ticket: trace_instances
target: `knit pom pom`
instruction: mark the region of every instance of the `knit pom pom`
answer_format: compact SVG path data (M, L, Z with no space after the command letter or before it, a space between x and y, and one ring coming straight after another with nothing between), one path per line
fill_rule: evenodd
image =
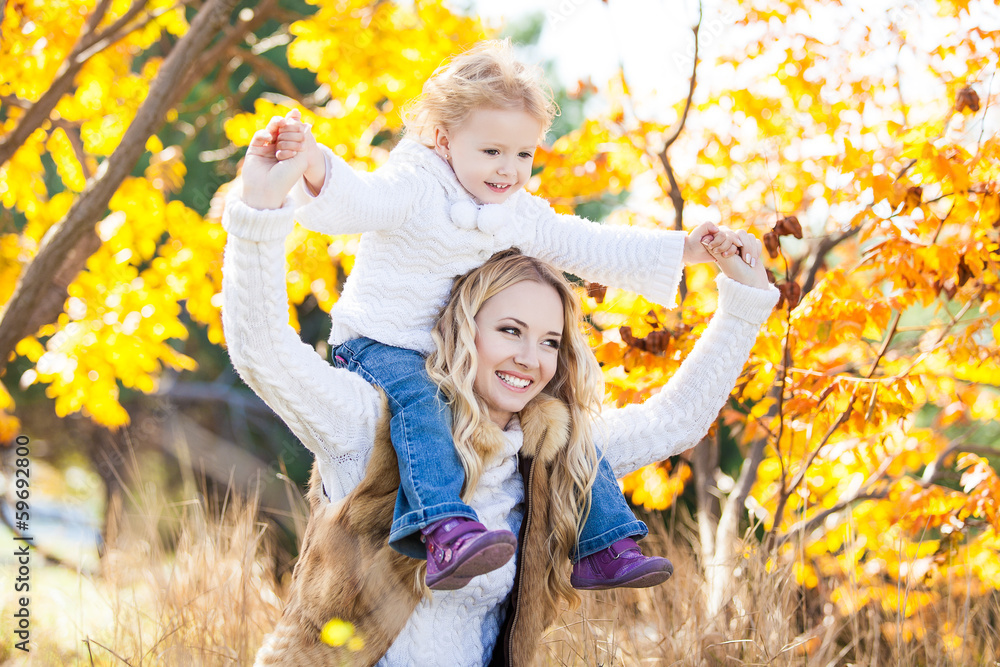
M498 234L509 222L510 215L509 210L498 204L484 204L479 211L478 224L479 229L487 234L494 235Z
M475 229L477 225L478 210L476 205L472 201L466 200L462 200L453 204L450 211L452 220L456 226L468 230Z

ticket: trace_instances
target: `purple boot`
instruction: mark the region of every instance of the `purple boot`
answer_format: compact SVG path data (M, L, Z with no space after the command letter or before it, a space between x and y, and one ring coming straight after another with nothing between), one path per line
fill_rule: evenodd
M427 563L426 584L433 590L457 590L468 584L472 577L494 570L505 564L515 554L516 540L514 534L506 530L487 531L484 525L477 521L463 517L450 517L435 522L420 530L427 549Z
M583 558L572 567L571 583L574 588L582 590L602 590L620 587L642 588L657 585L667 580L673 574L673 567L668 559L660 557L645 557L633 539L625 538L614 543L608 548Z

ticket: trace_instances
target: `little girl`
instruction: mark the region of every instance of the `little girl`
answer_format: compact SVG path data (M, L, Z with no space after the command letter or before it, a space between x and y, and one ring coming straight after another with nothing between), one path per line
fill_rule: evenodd
M690 233L604 226L553 211L547 202L522 190L531 175L534 153L557 110L538 72L516 61L507 42L486 42L455 58L432 75L405 119L406 134L379 170L358 174L328 148L317 145L296 110L268 124L278 161L305 154L307 167L295 197L296 219L308 229L332 235L362 233L354 266L335 307L330 340L335 362L356 372L386 392L391 416L390 435L398 456L401 482L389 542L400 553L428 560L426 583L435 590L463 588L472 577L502 566L515 552L516 538L509 530L487 531L461 495L475 487L478 475L475 452L459 451L452 442L450 409L425 371L425 357L433 348L431 332L451 289L454 278L482 264L497 251L514 247L586 279L635 291L658 303L673 304L683 264L712 260L703 244L721 256L735 255L742 244L734 232L706 223ZM668 559L643 556L635 542L649 531L630 511L611 470L601 457L593 484L589 514L581 530L571 581L579 589L650 586L666 580L673 571ZM497 392L520 392L531 380L531 373L496 373ZM505 335L520 335L513 324ZM757 257L743 257L752 266Z

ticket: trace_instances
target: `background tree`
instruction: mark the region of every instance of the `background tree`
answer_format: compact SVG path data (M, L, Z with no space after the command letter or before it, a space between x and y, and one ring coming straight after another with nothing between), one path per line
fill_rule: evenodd
M689 227L692 211L763 235L783 300L756 347L746 375L720 419L718 432L698 446L692 471L684 464L641 473L625 482L635 501L660 509L670 504L689 477L694 480L702 564L707 570L709 609L725 628L732 597L744 591L736 574L748 545L779 558L795 558L799 584L819 590L843 615L871 606L900 610L902 633L919 637L927 619L949 603L955 582L963 581L966 599L997 589L1000 522L994 504L1000 443L995 417L998 405L998 268L1000 148L994 85L1000 34L995 5L969 3L895 7L888 14L808 2L772 2L719 8L701 20L687 58L693 97L679 103L672 128L626 114L633 106L623 79L617 87L620 104L596 122L610 135L631 138L619 155L645 170L659 162L663 204ZM593 307L595 349L605 365L610 397L621 403L645 398L670 376L705 322L707 271L688 272L689 293L680 311L670 312L614 293ZM740 27L706 59L698 47L699 30L732 20ZM743 538L747 517L762 539ZM953 628L945 641L961 645L961 634ZM674 157L689 166L673 170Z

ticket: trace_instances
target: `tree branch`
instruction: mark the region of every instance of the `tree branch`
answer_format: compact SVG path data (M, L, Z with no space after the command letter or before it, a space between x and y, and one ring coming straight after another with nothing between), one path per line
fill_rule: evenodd
M783 489L776 509L770 535L776 535L781 521L788 497L794 492L804 479L809 468L822 449L834 434L847 420L852 412L855 399L862 383L856 383L845 408L834 423L830 426L819 443L811 451L808 457L798 471L787 489ZM889 329L877 356L866 376L866 380L872 378L879 364L887 351L896 332L900 317L900 311L896 311Z
M250 51L233 46L228 50L227 54L247 64L263 78L271 82L278 91L288 97L295 100L304 106L308 104L303 94L298 90L285 70L263 56L257 55Z
M863 225L859 225L836 237L825 237L817 248L807 276L802 285L802 294L804 295L811 291L815 285L818 272L825 264L826 255L841 243L851 238L861 231ZM918 158L912 158L899 169L894 180L898 182L917 162ZM942 221L934 238L936 240L944 221ZM869 204L866 208L870 209L873 205Z
M669 149L678 138L684 128L691 107L697 79L696 75L699 58L699 35L703 12L701 3L699 3L699 17L697 22L692 28L694 40L694 48L691 73L689 81L689 89L682 114L671 134L665 140L663 149L659 152L658 157L665 170L670 186L669 195L674 208L674 230L683 231L683 216L684 200L668 155ZM687 291L686 280L682 279L679 286L680 302L684 301Z
M685 125L692 104L694 91L696 86L696 76L697 66L699 62L699 39L700 27L703 16L703 9L701 3L699 3L699 17L697 22L692 28L694 43L694 49L692 59L692 69L689 84L689 90L684 109L676 127L672 133L665 141L664 149L661 153L664 157L672 145L680 135Z
M817 247L811 264L805 280L802 285L802 295L808 294L815 285L818 272L826 263L826 256L841 243L858 234L862 228L862 224L851 229L836 237L824 237Z
M888 495L887 489L873 490L875 485L884 479L885 472L894 459L888 456L870 481L849 498L843 499L831 507L809 518L798 522L777 538L776 544L779 548L800 533L807 533L823 523L828 517L845 509L856 502L872 499L885 499ZM920 479L920 485L925 489L935 482L942 474L942 466L947 458L959 451L975 453L985 456L1000 456L1000 450L988 447L966 444L967 436L963 435L961 439L952 440L931 464L926 467Z
M276 418L272 410L257 395L236 391L231 387L217 382L209 383L177 382L167 389L153 395L175 402L187 402L202 403L207 401L224 403L230 408Z
M872 499L884 499L889 494L885 489L876 492L860 493L848 499L839 502L835 505L805 520L798 522L790 527L788 531L777 537L774 545L781 547L797 535L801 533L807 533L823 523L827 517L841 511L856 502Z
M247 20L239 19L235 25L229 26L224 30L222 36L211 48L207 49L194 61L181 85L182 89L186 90L190 89L211 70L223 61L223 56L240 42L244 40L247 34L256 30L273 17L277 4L277 0L264 0L254 9L253 16Z
M942 474L941 468L949 457L959 451L967 452L985 456L1000 457L1000 450L986 446L973 445L967 444L968 440L973 434L965 433L962 437L952 440L939 454L934 461L925 468L920 480L921 487L927 488L937 480Z
M131 31L124 31L125 26L143 10L146 4L146 0L134 0L127 11L113 23L99 33L96 29L101 19L92 22L88 20L88 29L81 38L74 50L81 61L85 61L93 55L99 52ZM111 4L105 0L102 0L102 5ZM100 44L100 48L93 48Z
M887 470L894 459L887 456L868 482L849 498L843 499L832 507L820 512L812 517L798 522L790 527L788 531L777 537L775 544L779 547L791 540L797 534L808 532L825 521L827 517L840 511L856 502L868 499L878 499L885 498L888 494L887 489L873 490L875 485L884 479Z
M131 172L145 148L146 141L157 130L172 102L186 91L177 85L185 77L196 54L203 52L229 17L238 0L209 0L197 14L188 31L167 57L150 88L147 96L116 150L101 166L96 176L74 203L64 218L51 227L42 239L38 253L23 272L13 294L0 315L0 370L5 370L17 342L35 330L27 328L40 297L51 283L51 277L65 264L68 254L103 215L111 198L122 182Z
M30 110L33 106L31 102L18 97L15 95L0 95L0 103L7 106L19 108L25 110ZM80 123L76 122L71 122L61 118L49 119L50 124L54 127L65 129L68 133L72 130L79 132L80 127Z
M42 96L28 109L17 125L0 143L0 165L5 164L36 129L46 121L57 104L73 87L76 76L88 58L99 51L88 50L94 44L96 27L103 18L110 3L108 0L102 0L88 18L85 27L85 31L60 67L52 83ZM133 7L137 4L141 6L145 5L146 0L136 0ZM108 42L103 48L114 42Z
M68 124L62 128L68 137L77 159L80 164L85 180L89 181L93 178L93 173L88 163L81 135L81 130L79 126L69 126Z
M104 17L113 0L101 0L85 22L84 29L81 35L81 40L85 35L93 34Z
M927 357L943 345L948 334L966 314L971 308L976 299L970 299L952 318L950 322L943 328L939 331L938 336L934 343L909 364L907 368L896 374L892 379L899 379L908 376L911 371Z

